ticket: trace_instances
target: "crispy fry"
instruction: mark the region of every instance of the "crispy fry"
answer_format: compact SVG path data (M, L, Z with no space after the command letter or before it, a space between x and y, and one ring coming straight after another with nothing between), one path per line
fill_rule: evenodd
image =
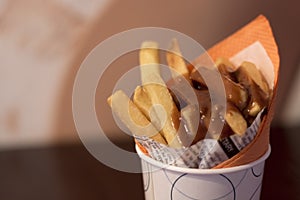
M166 120L166 117L164 111L160 110L162 109L157 107L152 107L153 105L149 96L148 97L148 93L140 86L138 86L135 90L133 97L133 100L134 102L137 106L152 124L160 131L162 128Z
M243 86L238 83L236 83L233 81L228 77L221 73L221 75L224 85L227 99L235 104L239 109L243 110L246 106L248 99L248 95L247 91ZM207 87L206 83L203 78L196 69L191 74L191 78L194 82L194 87L203 88L204 90L208 88ZM213 74L212 69L205 67L201 67L201 70L205 70L207 75L208 74Z
M244 113L245 116L248 117L248 115L253 117L257 115L262 109L268 105L269 100L267 96L266 95L256 83L252 82L253 83L249 86L249 90L248 88L251 97L247 107L245 108Z
M261 90L265 93L266 97L269 97L270 90L267 82L265 78L261 73L260 71L253 63L249 62L243 62L239 68L237 69L236 74L237 78L240 83L244 83L247 86L251 84L252 84L250 80L251 80L260 87Z
M208 112L206 116L204 117L202 122L202 126L204 126L204 130L208 131L209 127L210 128L210 132L207 132L207 135L203 135L207 138L216 139L220 139L228 137L234 134L234 133L226 121L224 123L220 134L220 130L216 130L214 124L218 123L221 124L222 118L221 120L220 116L213 114L213 116L211 112ZM201 125L200 123L199 126Z
M161 113L161 107L163 108L166 115L166 120L161 132L163 136L166 140L169 146L174 147L183 147L177 135L177 131L179 127L179 120L180 114L166 86L160 75L159 67L158 50L158 45L153 42L144 42L141 49L140 54L141 75L143 84L142 91L149 97L151 104L152 111L154 112L154 119L157 120L163 121ZM137 106L141 108L146 107L150 105L145 105L143 101L136 101ZM145 112L144 108L145 115L150 119L149 112ZM162 107L153 106L158 104Z
M177 131L179 127L179 113L175 104L167 88L164 86L157 84L148 84L142 87L144 91L150 99L154 114L153 115L155 120L152 123L156 126L160 126L160 123L165 120L165 123L161 131L162 134L168 143L172 147L180 147L182 146L177 135ZM148 106L142 101L135 101L136 105L140 108ZM156 106L157 104L162 106L166 115L165 119L160 108ZM150 119L150 111L143 113Z
M238 81L245 87L247 88L249 92L250 100L246 108L245 107L244 113L246 117L251 116L255 116L267 105L269 101L270 91L267 83L265 79L261 73L256 67L253 63L247 62L243 62L240 67L239 67L235 73Z
M156 42L150 41L146 41L142 43L140 52L139 53L139 61L140 65L141 75L142 84L157 82L161 84L165 84L164 83L160 78L160 74L159 63L160 63L159 58L158 44Z
M222 73L223 72L228 73L229 71L229 73L233 72L238 68L232 64L227 58L220 57L216 59L215 64L216 66L223 65L225 66L224 71L220 72Z
M178 75L179 74L186 78L186 80L190 81L189 76L189 71L185 62L183 58L182 57L182 53L181 53L177 39L173 38L171 44L170 51L167 52L166 55L168 65L178 73L178 74L172 72L172 75L175 79Z
M133 101L149 120L150 120L149 115L150 117L150 109L152 105L151 100L147 93L144 91L142 86L139 86L135 89L133 97Z
M222 58L218 58L215 63L220 73L224 76L235 82L236 82L236 78L234 73L237 68L227 59L225 58L220 57Z
M206 131L199 131L202 130L203 126L199 127L198 126L198 122L200 117L199 112L199 111L195 105L188 105L182 109L181 112L181 125L179 131L179 136L184 146L189 146L194 143L204 138Z
M153 139L163 144L167 144L165 140L162 136L138 108L129 98L123 91L119 90L109 97L107 101L110 106L111 106L113 112L117 115L124 125L126 125L133 135L142 136L149 136Z
M216 106L215 108L207 110L206 114L201 117L201 120L199 126L201 126L201 125L205 127L204 130L207 130L207 135L204 137L208 138L217 139L221 139L227 137L234 134L234 133L226 121L227 120L224 121L223 117L220 115L222 114L217 111ZM224 125L221 127L222 129L220 130L220 125Z
M245 107L247 103L248 99L248 93L246 89L241 85L238 83L233 82L232 80L226 77L223 77L223 80L226 92L227 100L230 101L241 110L243 110Z
M229 102L227 104L227 109L225 117L225 119L227 123L235 134L242 135L246 132L247 128L247 123L242 114L236 107Z

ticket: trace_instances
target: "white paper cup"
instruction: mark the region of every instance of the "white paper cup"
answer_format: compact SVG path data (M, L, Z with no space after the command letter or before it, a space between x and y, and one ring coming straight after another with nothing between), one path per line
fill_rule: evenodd
M244 165L230 168L216 169L191 169L165 165L149 157L142 153L136 144L136 150L141 159L142 166L145 195L146 200L225 200L245 200L247 199L256 200L260 199L261 190L265 161L271 153L270 145L267 153L259 159L251 163Z

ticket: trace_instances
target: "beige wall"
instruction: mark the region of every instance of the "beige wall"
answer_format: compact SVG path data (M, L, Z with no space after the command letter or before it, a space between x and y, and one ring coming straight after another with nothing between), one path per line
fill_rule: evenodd
M57 109L63 99L61 94L71 70L73 61L75 57L81 49L77 45L78 41L87 29L88 25L94 18L99 17L101 12L106 6L105 2L90 1L93 7L88 6L84 10L84 5L79 8L75 6L81 1L48 1L30 0L26 1L20 0L10 0L6 1L1 1L0 8L0 100L0 147L20 146L30 144L45 144L57 140L57 121L61 115L61 111Z

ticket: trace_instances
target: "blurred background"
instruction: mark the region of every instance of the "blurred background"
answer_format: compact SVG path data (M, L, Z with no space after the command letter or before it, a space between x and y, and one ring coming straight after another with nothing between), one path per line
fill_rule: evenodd
M191 36L206 48L208 48L237 30L260 14L265 15L270 21L278 45L281 58L277 111L273 124L277 126L288 127L300 125L300 107L298 103L300 99L300 58L300 44L298 40L300 32L300 18L298 13L300 4L291 0L283 2L278 0L267 3L257 0L238 1L234 0L221 1L217 0L203 1L173 1L105 0L51 0L47 1L33 0L0 0L0 148L5 149L38 146L78 140L72 116L72 90L74 78L81 63L90 50L100 42L112 35L135 27L154 26L170 28ZM136 57L128 55L126 59L113 63L114 67L107 76L113 82L125 65L134 67L137 63ZM106 99L108 94L97 92L96 99L100 99L96 107L97 111L106 113L110 110L101 99ZM120 137L108 118L106 125L106 129L110 137ZM109 83L100 83L106 87L111 87Z
M299 13L300 1L290 0L263 1L259 0L163 0L125 0L0 0L0 199L109 199L143 199L143 192L141 174L136 175L119 172L105 166L92 157L81 144L76 131L72 115L72 92L74 79L82 61L96 45L114 34L133 28L149 26L170 28L181 32L195 39L207 49L236 31L262 13L269 19L279 50L281 60L277 103L275 118L272 124L271 134L272 154L266 165L267 169L264 178L262 199L299 199L300 176L299 171L300 163L299 159L300 101L300 18ZM105 101L110 94L114 83L123 72L138 64L136 53L129 53L115 61L99 82L96 97L96 109L99 121L110 138L115 141L133 140L126 136L114 125L110 110ZM91 130L87 127L86 134L94 133L99 130ZM122 146L133 148L133 143L126 143Z

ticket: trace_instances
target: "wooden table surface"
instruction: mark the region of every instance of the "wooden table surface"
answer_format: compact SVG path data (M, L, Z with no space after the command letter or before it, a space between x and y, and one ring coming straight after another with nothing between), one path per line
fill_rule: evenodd
M92 157L82 145L77 144L35 149L7 151L0 153L0 200L24 200L29 199L33 200L37 199L50 200L70 199L74 200L78 199L97 200L101 199L110 200L122 199L139 200L144 198L143 194L142 179L141 174L131 174L117 171L107 167ZM265 200L270 199L300 199L300 164L300 146L299 137L300 127L291 129L272 128L271 133L272 154L266 163L261 199ZM133 149L133 144L126 141L123 145Z

